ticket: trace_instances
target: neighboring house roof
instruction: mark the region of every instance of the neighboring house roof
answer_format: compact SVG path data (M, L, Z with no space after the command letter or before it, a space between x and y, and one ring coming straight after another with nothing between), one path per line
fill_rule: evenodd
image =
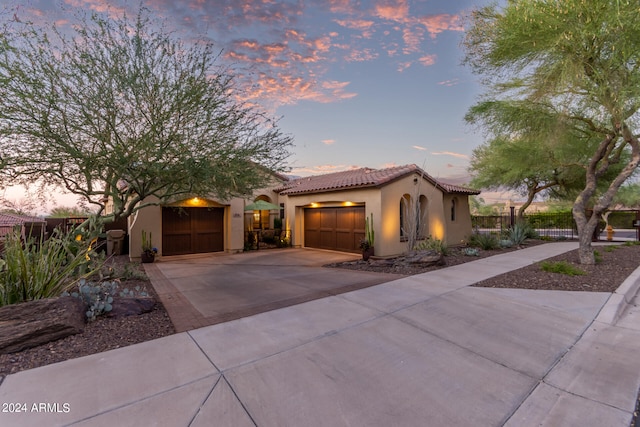
M448 184L435 179L414 164L380 169L363 168L328 174L293 179L274 191L280 194L287 195L327 192L339 190L354 189L374 187L381 187L407 175L414 174L419 174L446 193L473 195L480 194L480 191L455 185Z
M8 214L0 213L0 226L11 226L20 225L26 223L44 223L45 221L44 219L37 217L28 216L24 215L20 215Z

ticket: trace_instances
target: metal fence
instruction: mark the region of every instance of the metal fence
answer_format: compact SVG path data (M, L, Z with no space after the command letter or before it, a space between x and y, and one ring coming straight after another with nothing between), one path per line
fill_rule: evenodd
M537 213L524 215L523 219L527 223L542 237L557 239L572 239L577 238L577 228L571 212L561 212L559 213ZM513 215L495 215L493 216L472 216L472 224L474 232L483 234L494 233L503 234L516 223L516 217Z
M523 218L541 237L546 237L556 239L573 239L578 237L577 228L571 212L557 212L555 213L537 213L525 214ZM516 222L516 217L513 213L509 215L472 216L472 224L474 232L486 234L489 233L496 233L501 234L513 226ZM611 211L608 215L608 223L615 229L631 229L635 226L633 224L640 216L640 211L636 210L620 210L618 211ZM604 227L604 219L599 227L596 231L598 234Z

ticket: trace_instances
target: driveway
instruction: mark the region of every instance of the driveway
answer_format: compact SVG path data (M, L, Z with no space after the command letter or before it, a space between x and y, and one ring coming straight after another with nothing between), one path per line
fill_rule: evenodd
M178 332L215 324L358 289L394 280L403 276L341 269L323 268L324 264L360 259L359 255L311 249L278 249L232 254L220 253L165 257L153 264L146 264L145 269Z

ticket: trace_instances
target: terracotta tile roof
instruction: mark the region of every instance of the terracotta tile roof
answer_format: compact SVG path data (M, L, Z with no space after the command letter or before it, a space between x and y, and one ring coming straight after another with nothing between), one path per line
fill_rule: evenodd
M34 222L39 223L45 222L45 220L41 218L29 216L9 214L0 213L0 226L10 226L19 225L25 223L30 223Z
M381 187L407 175L417 173L422 175L435 186L439 187L446 193L452 193L472 195L480 194L480 191L441 182L430 176L415 164L379 169L363 168L321 175L293 179L274 191L284 195L292 195L350 189L374 187Z

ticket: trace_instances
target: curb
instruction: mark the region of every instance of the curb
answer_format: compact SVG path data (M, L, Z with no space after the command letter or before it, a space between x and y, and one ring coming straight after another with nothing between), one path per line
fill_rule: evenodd
M639 267L631 273L609 298L594 321L596 321L612 325L616 324L624 312L631 303L640 288L640 267Z

